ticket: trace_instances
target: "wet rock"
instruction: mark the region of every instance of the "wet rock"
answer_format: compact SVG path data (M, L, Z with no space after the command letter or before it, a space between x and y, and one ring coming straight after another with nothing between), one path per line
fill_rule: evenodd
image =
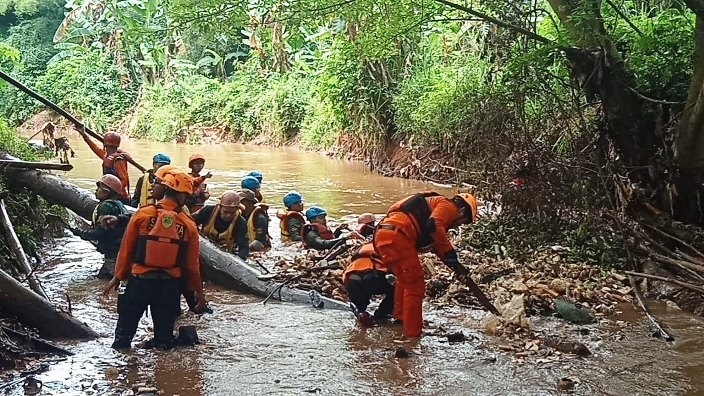
M457 332L449 333L447 335L447 341L451 343L456 343L463 342L467 340L467 338L462 331Z
M488 334L492 335L496 335L500 332L501 326L501 320L497 317L493 315L489 315L481 319L480 324L482 330Z
M575 383L572 379L565 377L564 377L557 380L557 387L558 389L568 391L574 389L575 385Z
M402 359L408 358L410 357L410 353L403 347L398 347L395 351L394 356L397 358L404 358Z
M587 347L587 346L579 342L575 341L566 340L555 336L546 337L542 340L543 344L561 352L574 354L580 356L585 357L591 355L591 353Z
M505 305L502 310L502 318L507 322L519 326L524 327L528 326L528 322L526 318L525 305L523 295L515 295L510 302Z
M119 376L119 372L118 368L114 367L111 367L105 370L105 375L106 379L111 380L116 380Z

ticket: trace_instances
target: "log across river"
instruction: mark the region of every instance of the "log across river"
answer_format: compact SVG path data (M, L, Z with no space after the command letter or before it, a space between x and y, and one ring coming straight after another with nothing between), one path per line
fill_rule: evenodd
M135 385L155 386L165 395L297 395L306 394L345 395L440 395L557 394L556 380L563 377L578 378L577 394L680 394L703 387L704 343L701 338L702 320L661 304L652 308L675 332L678 341L673 345L648 337L641 316L624 305L623 314L601 324L581 326L579 330L590 332L592 357L540 362L523 362L488 345L502 342L475 330L483 312L454 308L431 308L427 310L428 330L432 333L442 329L464 332L470 340L463 343L448 343L441 337L430 335L407 347L412 353L408 360L393 357L401 329L393 325L360 330L350 314L341 309L313 309L302 295L304 304L274 303L260 304L265 290L245 287L210 274L221 285L206 285L215 314L198 316L186 313L177 325L195 324L204 343L194 348L179 348L168 352L137 349L123 354L109 349L116 319L116 296L102 297L100 293L104 282L93 277L103 261L92 245L70 235L43 245L45 267L38 274L52 301L63 301L66 293L71 297L74 315L102 336L94 341L60 343L76 355L53 364L49 370L35 376L44 383L43 395L127 395ZM435 189L432 185L371 175L359 164L335 161L313 153L232 145L191 146L130 141L125 147L143 162L157 151L169 152L175 163L183 164L189 154L197 150L209 157L206 167L216 175L210 182L215 196L228 188L236 188L240 177L253 168L265 171L263 194L274 206L288 189L299 189L311 204L323 204L335 218L352 219L355 214L368 211L381 214L393 201L416 190ZM72 160L74 171L56 174L85 188L93 189L95 179L100 175L99 161L75 139L71 140L80 157ZM579 329L549 318L537 318L558 334L568 335ZM151 318L145 317L141 322L135 342L149 338ZM95 200L89 195L79 195L87 208ZM259 273L251 268L237 272L242 276ZM241 263L227 256L229 264L240 267ZM278 236L276 224L271 224L272 235ZM274 249L287 254L277 241Z

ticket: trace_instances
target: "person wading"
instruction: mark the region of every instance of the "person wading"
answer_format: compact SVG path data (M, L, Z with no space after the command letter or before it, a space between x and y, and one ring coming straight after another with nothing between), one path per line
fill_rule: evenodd
M265 203L264 198L261 193L260 189L263 181L263 173L259 171L255 170L256 171L252 171L246 176L250 176L256 178L258 182L260 187L256 190L251 190L254 192L256 197L260 204L261 203ZM244 187L242 188L246 188L248 187Z
M241 181L241 189L248 189L254 192L256 197L259 202L264 202L263 197L260 190L261 186L261 182L256 177L252 176L245 176Z
M171 158L166 154L162 153L158 153L153 158L153 167L142 176L138 180L135 186L135 190L130 204L134 207L138 207L155 204L156 200L152 195L152 185L155 181L155 173L160 167L171 164Z
M188 166L191 170L190 176L194 179L194 191L192 197L189 198L188 202L188 206L191 213L195 213L203 207L210 196L205 181L213 175L209 172L204 175L200 175L200 173L203 169L205 164L205 157L200 154L193 154L189 159Z
M259 203L253 191L246 189L239 192L240 202L244 208L242 215L245 219L247 223L247 229L250 251L263 251L268 250L271 246L270 237L268 231L269 218L267 214L268 206L262 203Z
M92 227L85 231L74 228L70 228L72 233L84 240L93 241L97 242L97 251L104 255L105 261L98 274L98 278L108 278L112 277L115 269L115 262L125 230L125 225L116 225L104 224L103 218L107 216L123 216L127 214L126 208L120 200L119 194L122 189L121 181L114 175L105 175L96 183L97 187L95 195L99 202L94 211L92 217Z
M197 309L202 310L205 305L205 296L203 291L199 263L199 234L195 224L191 218L179 209L185 204L186 197L192 192L192 180L184 171L165 175L162 183L165 187L164 197L154 205L149 205L138 209L130 219L119 251L115 275L102 291L105 296L112 290L127 283L118 298L118 320L112 347L116 349L130 348L139 320L149 306L153 322L154 336L153 345L158 348L167 349L175 346L175 338L173 333L175 321L180 314L180 297L183 277L188 290L195 292L197 302Z
M342 224L333 232L327 225L326 217L327 213L322 207L313 206L306 211L306 217L310 223L303 226L301 232L304 248L307 249L326 250L344 242L349 238L357 236L355 231L351 235L341 236L343 230L349 229L348 224Z
M376 225L376 219L372 213L364 213L359 216L357 221L359 226L357 231L362 237L367 238L371 237L373 235Z
M119 178L122 184L122 189L120 192L120 199L124 204L129 204L129 176L127 168L127 159L129 155L118 148L121 142L121 136L114 132L108 132L103 137L104 143L102 148L92 141L86 133L79 131L84 140L95 154L102 160L102 175L108 174L113 175Z
M301 241L302 237L301 233L303 225L305 225L305 219L302 212L304 208L302 195L294 190L284 195L283 202L287 210L277 212L277 216L280 220L281 237L282 243L290 242Z
M202 226L202 234L228 252L235 253L245 261L249 253L249 243L247 235L247 226L246 222L242 216L242 207L240 204L240 198L238 193L234 191L226 191L222 196L219 204L206 206L193 215L193 217L197 225Z
M381 260L397 277L395 292L394 317L403 321L404 337L419 337L422 332L423 323L422 314L422 305L425 294L424 273L417 252L432 251L459 276L469 275L469 271L459 262L457 254L448 238L447 231L460 225L474 222L477 217L477 200L470 194L464 193L448 198L433 192L415 194L392 205L386 216L377 227L373 239L374 248Z
M391 273L376 254L372 243L366 243L352 256L352 260L343 273L343 281L357 318L362 326L370 327L377 321L385 319L391 316L394 306L394 285L389 276ZM367 311L370 300L373 295L385 295L372 317Z

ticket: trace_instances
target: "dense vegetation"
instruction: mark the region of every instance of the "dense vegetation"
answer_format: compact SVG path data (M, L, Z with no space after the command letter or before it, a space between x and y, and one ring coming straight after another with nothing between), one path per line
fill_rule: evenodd
M625 208L644 197L682 219L701 224L702 214L698 192L704 160L702 126L704 108L699 101L704 73L704 4L701 0L547 1L480 0L468 7L448 0L414 1L325 0L321 1L235 0L72 0L66 1L0 0L0 67L86 119L97 129L119 128L141 138L198 142L205 130L217 132L223 140L261 140L278 143L292 141L314 148L342 147L376 159L397 145L426 156L424 167L435 176L451 168L453 180L476 184L487 195L501 194L507 214L541 227L543 232L569 238L589 256L614 261L605 238L591 238L594 225L585 214L602 207ZM16 126L39 108L15 89L0 89L0 116Z

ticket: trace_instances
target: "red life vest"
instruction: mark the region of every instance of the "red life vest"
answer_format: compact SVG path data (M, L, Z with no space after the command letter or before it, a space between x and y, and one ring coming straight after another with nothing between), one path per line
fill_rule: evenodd
M183 262L183 253L185 250L181 248L187 242L184 240L185 232L185 227L177 221L180 212L163 209L157 206L153 206L156 210L156 217L151 217L148 227L149 232L145 235L139 235L137 248L135 252L135 263L156 269L168 269L182 266Z
M102 166L103 170L103 175L110 174L119 177L114 167L115 161L120 160L126 160L126 153L119 149L112 154L106 154L103 160Z
M316 229L320 237L326 240L330 240L335 238L334 233L327 227L320 224L314 223L310 223L303 226L301 230L301 235L304 247L304 248L308 249L310 248L306 241L305 235L311 230Z
M277 212L277 217L282 220L280 222L281 236L282 242L287 242L291 241L291 238L289 230L289 222L293 217L300 219L301 223L305 223L305 219L300 212L292 211L283 212L282 211Z

